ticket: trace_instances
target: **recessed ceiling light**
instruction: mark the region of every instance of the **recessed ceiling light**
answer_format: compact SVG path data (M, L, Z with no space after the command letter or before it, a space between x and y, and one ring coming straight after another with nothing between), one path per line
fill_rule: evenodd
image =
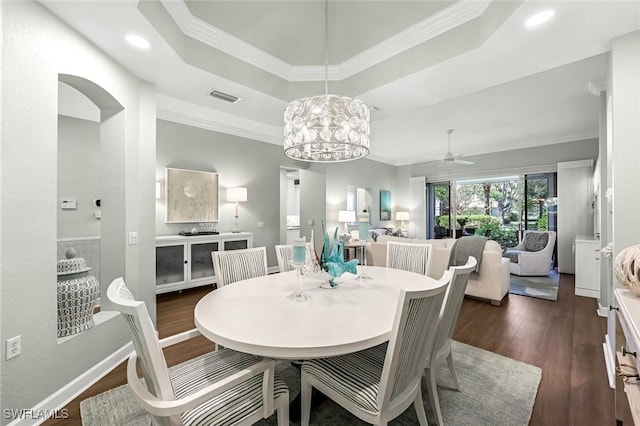
M135 47L142 49L149 49L150 47L150 42L146 39L140 36L133 34L128 34L125 38L128 43Z
M555 12L554 10L545 10L534 15L527 19L524 25L528 28L536 27L545 23L551 19L554 16Z

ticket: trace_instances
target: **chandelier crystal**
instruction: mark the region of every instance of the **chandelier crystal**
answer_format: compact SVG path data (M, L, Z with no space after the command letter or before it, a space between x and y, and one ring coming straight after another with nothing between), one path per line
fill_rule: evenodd
M297 99L288 104L284 113L284 149L285 155L293 159L314 162L342 162L362 158L368 155L370 148L370 110L361 100L344 96L328 94L328 1L325 1L325 94L312 97Z

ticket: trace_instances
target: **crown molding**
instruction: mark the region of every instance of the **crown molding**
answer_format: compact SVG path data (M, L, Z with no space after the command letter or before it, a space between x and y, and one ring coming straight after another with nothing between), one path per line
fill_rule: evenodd
M274 126L247 119L220 111L200 106L168 96L158 94L157 99L157 118L168 121L236 136L279 145L283 143L283 127Z
M456 3L360 53L338 65L328 65L327 80L340 81L363 71L396 55L412 48L467 22L480 16L493 0L469 0ZM290 82L320 81L325 79L325 65L293 66L218 28L191 14L183 0L161 0L162 4L183 33L190 37Z
M363 71L396 55L408 50L482 15L492 0L485 0L481 1L465 1L456 3L404 30L374 46L356 55L339 65L339 79L344 79Z

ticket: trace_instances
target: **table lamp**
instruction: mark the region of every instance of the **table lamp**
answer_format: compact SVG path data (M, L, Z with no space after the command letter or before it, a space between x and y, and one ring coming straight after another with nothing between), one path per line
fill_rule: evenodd
M241 187L235 188L228 188L226 193L228 202L235 202L235 227L232 233L240 233L238 222L238 214L239 202L247 202L247 188Z
M402 223L401 227L404 228L405 224L404 222L410 220L409 212L405 212L399 211L400 212L396 212L396 216L395 218L396 220L400 220Z
M350 236L348 227L348 223L352 223L356 221L355 211L349 210L343 210L338 212L338 222L344 222L344 230L343 239L345 242L349 240Z

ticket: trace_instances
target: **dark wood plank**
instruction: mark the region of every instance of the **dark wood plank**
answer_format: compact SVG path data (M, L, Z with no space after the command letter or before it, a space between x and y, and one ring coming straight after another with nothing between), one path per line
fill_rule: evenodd
M614 392L608 386L602 350L602 344L606 330L606 319L597 316L595 299L574 296L574 275L561 274L558 301L548 301L510 294L498 308L485 301L465 298L453 339L540 367L543 372L530 423L536 426L563 425L615 425ZM157 317L159 336L164 337L193 328L193 309L198 300L212 290L210 286L157 296ZM44 425L81 425L79 402L84 399L125 383L126 373L123 364L95 384L68 405L70 418L63 420L48 420ZM212 344L203 337L164 351L168 364L173 365L212 349Z

